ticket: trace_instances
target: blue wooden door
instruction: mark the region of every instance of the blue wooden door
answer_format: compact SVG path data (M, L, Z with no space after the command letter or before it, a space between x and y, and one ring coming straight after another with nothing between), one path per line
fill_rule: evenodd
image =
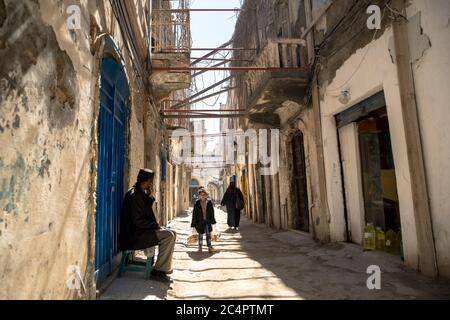
M126 113L126 101L129 95L128 85L123 67L111 59L103 59L101 66L100 95L100 107L98 123L98 168L96 197L97 201L96 207L95 264L95 272L97 284L101 283L112 271L113 263L119 254L118 241L119 222L122 199L124 192L125 127Z

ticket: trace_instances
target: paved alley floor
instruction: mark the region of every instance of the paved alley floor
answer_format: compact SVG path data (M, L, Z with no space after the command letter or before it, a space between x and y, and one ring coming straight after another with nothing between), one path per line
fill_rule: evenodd
M169 286L155 281L145 281L142 274L128 273L114 281L99 299L446 299L450 299L450 282L446 280L432 280L405 268L401 262L399 257L380 252L363 252L361 247L352 244L340 243L321 245L311 239L308 235L291 231L283 232L254 224L243 216L240 231L226 231L226 213L216 208L216 215L222 235L219 241L212 244L219 252L212 254L205 252L199 253L196 246L186 246L185 241L190 232L190 215L179 217L171 223L171 228L177 232L178 236L174 257L173 283ZM381 270L381 290L368 290L366 283L368 278L367 269L370 265L378 265Z

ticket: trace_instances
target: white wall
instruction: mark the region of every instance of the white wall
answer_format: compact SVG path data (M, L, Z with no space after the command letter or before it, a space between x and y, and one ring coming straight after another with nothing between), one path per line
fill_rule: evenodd
M392 63L388 48L389 40L392 35L392 30L388 28L381 37L367 46L360 49L345 62L337 71L336 76L330 84L323 84L321 90L325 91L321 101L323 139L328 201L331 216L330 229L332 241L341 241L345 239L345 227L341 172L337 139L337 131L334 116L338 113L371 96L379 91L384 90L391 133L392 144L397 180L397 187L399 195L400 211L406 265L412 268L417 268L417 243L415 221L413 213L409 171L399 93L396 66ZM338 100L338 95L341 89L350 89L351 101L346 105L342 105ZM346 82L345 87L338 89ZM360 66L356 73L355 69Z
M352 242L362 244L362 237L365 220L364 217L364 202L362 180L361 166L359 149L357 125L355 123L351 123L339 129L339 137L340 141L342 162L344 178L344 183L345 195L349 232Z

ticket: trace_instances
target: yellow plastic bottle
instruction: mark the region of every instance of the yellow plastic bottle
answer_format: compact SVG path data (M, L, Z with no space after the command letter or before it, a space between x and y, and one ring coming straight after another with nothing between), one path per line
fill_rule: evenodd
M376 248L376 231L374 226L372 223L368 223L365 228L364 230L363 249L364 251L368 251L375 250Z
M386 243L385 235L384 231L380 228L382 227L377 227L376 230L376 249L379 250L384 251L385 249L385 241Z
M386 251L392 254L394 254L396 253L397 241L397 234L391 229L389 229L386 233L385 237L386 241L385 243L386 245Z

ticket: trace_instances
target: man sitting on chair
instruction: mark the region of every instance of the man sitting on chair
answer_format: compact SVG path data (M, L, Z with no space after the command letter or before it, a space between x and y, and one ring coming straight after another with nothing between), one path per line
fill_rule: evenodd
M153 170L141 169L138 176L136 184L126 193L123 202L120 223L119 243L121 251L130 250L144 250L144 254L149 249L159 244L157 260L151 275L155 280L164 281L171 281L167 274L172 273L172 260L176 238L176 232L164 229L160 227L154 214L152 206L156 199L152 195L154 174Z

